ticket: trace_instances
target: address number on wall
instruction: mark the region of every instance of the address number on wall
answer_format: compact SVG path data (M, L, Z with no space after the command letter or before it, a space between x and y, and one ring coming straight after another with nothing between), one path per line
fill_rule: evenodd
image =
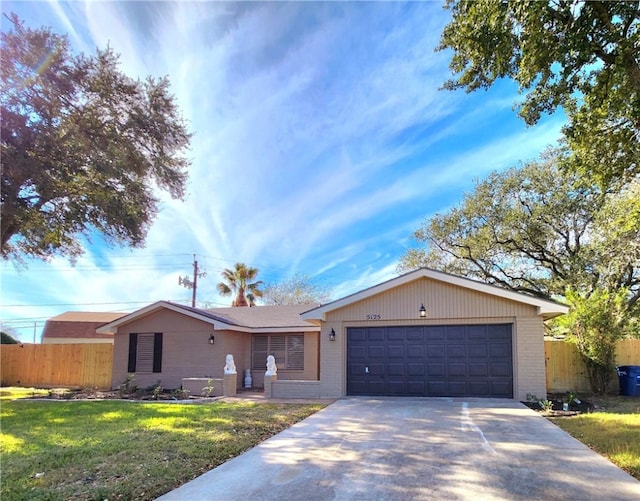
M381 315L379 314L367 314L366 316L366 320L381 320Z

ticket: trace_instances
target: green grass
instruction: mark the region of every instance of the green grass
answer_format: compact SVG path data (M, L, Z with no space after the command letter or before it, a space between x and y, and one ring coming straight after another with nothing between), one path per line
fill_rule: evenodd
M28 398L37 396L48 395L50 390L42 389L31 388L13 387L2 387L0 390L0 401L5 400L9 400L21 398Z
M324 407L320 405L233 403L188 404L142 403L115 400L95 401L63 401L47 402L2 400L0 446L2 452L2 472L0 496L3 501L18 500L99 500L110 499L145 500L157 497L234 457Z
M640 399L635 398L612 396L588 398L596 405L596 412L565 418L549 418L558 426L635 477L640 480Z

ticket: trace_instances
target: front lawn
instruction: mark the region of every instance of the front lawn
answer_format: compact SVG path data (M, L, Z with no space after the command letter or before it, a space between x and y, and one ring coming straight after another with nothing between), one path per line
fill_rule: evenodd
M0 447L2 451L2 470L0 497L3 501L18 500L102 500L106 499L147 500L153 499L213 468L321 409L324 405L244 403L176 404L158 403L142 403L115 400L101 401L2 401Z
M28 398L40 396L45 396L49 394L51 390L31 388L15 387L2 387L0 390L0 400L11 400L19 398Z
M635 477L640 481L640 399L616 396L588 397L596 406L596 411L572 417L558 418L549 418L558 426Z

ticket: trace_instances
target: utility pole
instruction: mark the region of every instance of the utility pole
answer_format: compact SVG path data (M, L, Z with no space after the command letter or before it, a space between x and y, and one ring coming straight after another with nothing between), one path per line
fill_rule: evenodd
M197 277L198 279L198 263L196 259L196 255L194 253L193 272L193 277L194 277L193 281L192 298L192 307L195 307L196 303Z
M202 278L206 276L206 272L200 272L195 253L193 256L193 281L190 280L188 276L182 277L180 275L178 283L188 289L192 289L192 307L196 307L197 281L198 277Z

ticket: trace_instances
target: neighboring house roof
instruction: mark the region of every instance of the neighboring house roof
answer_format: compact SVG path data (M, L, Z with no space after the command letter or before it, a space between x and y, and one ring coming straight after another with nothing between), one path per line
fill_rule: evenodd
M196 308L166 301L159 301L100 327L97 332L108 333L114 333L118 327L161 309L166 309L177 312L213 325L215 330L232 330L244 332L280 332L301 331L318 331L319 327L301 319L300 313L309 309L309 305L281 306L231 307L204 309Z
M43 338L106 338L111 337L110 333L97 333L96 329L106 323L111 322L125 315L124 313L104 312L74 312L70 311L51 318L46 321L42 334Z
M546 320L569 312L569 307L563 304L519 293L470 279L426 268L422 268L405 274L361 291L302 313L301 318L310 321L318 321L325 320L326 313L330 312L413 281L421 279L429 279L438 281L509 300L534 306L538 308L538 313Z

